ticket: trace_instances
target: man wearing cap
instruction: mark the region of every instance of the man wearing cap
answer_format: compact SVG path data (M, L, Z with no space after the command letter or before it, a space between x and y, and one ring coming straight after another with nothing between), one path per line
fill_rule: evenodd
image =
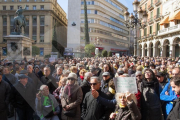
M28 76L24 75L25 74L20 74L19 77L19 81L12 87L10 97L10 101L16 110L18 115L19 120L32 120L33 115L34 111L35 101L35 95L36 97L35 91L33 85L29 82L28 81Z
M103 76L103 80L101 80L101 90L102 92L107 93L109 90L109 88L108 84L110 80L110 73L109 72L105 72L101 75Z

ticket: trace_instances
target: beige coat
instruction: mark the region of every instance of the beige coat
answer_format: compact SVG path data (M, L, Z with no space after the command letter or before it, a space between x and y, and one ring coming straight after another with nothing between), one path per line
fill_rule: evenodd
M65 93L63 92L61 100L62 107L66 107L64 106L69 105L71 110L71 108L74 108L76 109L76 116L74 117L68 117L63 114L64 112L64 110L62 110L61 116L62 120L81 120L81 116L80 105L82 101L83 95L81 88L80 86L77 90L76 89L72 95L72 96L71 100L67 95L63 94Z

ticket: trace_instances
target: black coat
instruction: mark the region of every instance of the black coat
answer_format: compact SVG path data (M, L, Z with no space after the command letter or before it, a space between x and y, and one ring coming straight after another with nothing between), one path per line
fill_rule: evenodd
M177 98L177 99L173 101L173 108L167 118L167 120L179 120L180 118L180 97Z
M84 101L83 99L82 110L82 114L81 116L83 120L108 120L109 118L110 113L111 113L110 109L109 109L105 106L100 103L102 102L100 102L92 96L91 91L89 92L85 95ZM100 91L97 92L99 92L99 96L100 96L104 98L108 99L108 96L104 93Z
M84 79L84 80L81 85L81 87L83 94L83 100L85 96L86 94L86 93L90 91L91 87L88 81Z
M36 73L31 72L33 73L28 73L28 78L29 76L32 80L32 83L34 87L34 88L36 91L41 88L39 87L43 84L41 82L35 74Z
M8 83L9 83L9 84L11 87L15 84L17 83L17 78L12 74L6 74L5 76L5 73L2 77L2 79Z
M26 85L26 87L19 82L18 82L12 87L10 97L10 101L15 108L26 109L30 108L34 109L35 105L35 100L36 94L33 86L29 81Z
M50 75L47 77L43 76L41 79L42 84L47 85L49 88L50 93L53 94L53 92L57 89L58 85L56 82L56 79Z

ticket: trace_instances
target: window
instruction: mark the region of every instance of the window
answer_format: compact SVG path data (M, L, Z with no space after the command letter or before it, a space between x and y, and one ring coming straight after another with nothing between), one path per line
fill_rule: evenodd
M29 10L29 5L27 5L26 8L26 10Z
M157 8L157 17L160 17L160 8Z
M84 14L84 10L81 10L81 14Z
M29 16L25 16L26 21L26 25L29 26Z
M26 1L29 2L29 0Z
M3 18L3 26L7 26L7 16L2 16Z
M10 25L13 26L14 18L14 16L10 16Z
M33 25L37 25L37 16L32 16L33 20Z
M19 0L20 3L22 0Z
M147 2L145 5L145 9L147 12Z
M7 0L3 0L6 2L7 2Z
M144 36L148 35L147 34L147 28L144 28Z
M36 5L33 5L33 10L36 10Z
M11 1L14 2L14 0Z
M7 47L2 47L3 56L7 56Z
M45 21L45 16L40 16L40 25L44 25Z
M44 2L44 0L41 1Z
M153 31L152 33L153 27L154 26L150 26L150 33L152 36Z
M3 6L3 10L6 10L6 6Z
M34 0L35 3L37 0Z
M160 26L158 22L156 25L156 35L160 29Z
M32 38L36 43L36 36L32 36Z
M120 15L120 18L124 20L124 16L122 15Z
M14 6L10 6L10 10L14 10Z
M35 35L36 37L37 33L37 27L35 26L33 26L33 35Z
M91 10L87 10L87 14L90 14L91 12Z
M40 42L44 42L44 36L40 36Z
M151 0L151 5L153 5L153 0Z
M44 35L44 26L40 26L40 34L41 36Z
M41 10L44 10L44 5L39 6L41 7Z
M40 56L44 56L44 48L40 48Z
M97 12L99 11L95 10L95 14L99 13Z

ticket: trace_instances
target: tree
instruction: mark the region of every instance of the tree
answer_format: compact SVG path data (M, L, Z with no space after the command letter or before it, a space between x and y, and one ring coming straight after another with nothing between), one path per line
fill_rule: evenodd
M86 0L84 0L84 17L85 23L84 21L85 31L85 45L89 44L90 43L89 39L89 35L88 22L87 11L87 7Z
M102 52L102 56L105 57L107 57L107 53L108 54L106 50L103 50Z
M40 48L36 46L32 46L32 56L35 56L40 54Z
M112 52L110 50L108 53L108 57L112 57Z
M87 44L85 47L85 56L88 57L93 57L95 52L95 46L91 44Z

